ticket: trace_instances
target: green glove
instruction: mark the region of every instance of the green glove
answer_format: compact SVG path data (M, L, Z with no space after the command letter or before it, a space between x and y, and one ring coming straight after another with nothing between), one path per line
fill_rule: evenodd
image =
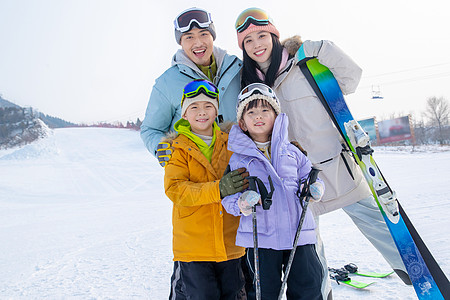
M248 188L249 184L247 179L246 179L249 175L245 168L239 168L239 169L229 172L226 171L224 175L221 179L219 183L220 194L222 199L227 196L240 192ZM229 168L226 169L229 170Z
M171 147L171 144L167 142L160 142L157 147L156 156L161 166L164 167L166 166L168 162L171 158L173 151Z

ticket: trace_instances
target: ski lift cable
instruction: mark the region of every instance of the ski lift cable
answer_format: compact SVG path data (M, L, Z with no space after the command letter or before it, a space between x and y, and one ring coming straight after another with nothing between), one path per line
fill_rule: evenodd
M433 79L450 76L450 72L444 72L446 73L433 74L405 79L395 81L391 81L383 82L376 85L378 86L384 86L389 85L402 83L406 83L423 80ZM374 85L372 84L370 85L369 85L358 87L358 89L372 88Z
M380 77L394 74L408 72L418 70L440 66L446 65L450 64L450 62L446 62L444 63L431 65L408 69L390 72L375 75L363 76L362 75L362 79L378 77Z

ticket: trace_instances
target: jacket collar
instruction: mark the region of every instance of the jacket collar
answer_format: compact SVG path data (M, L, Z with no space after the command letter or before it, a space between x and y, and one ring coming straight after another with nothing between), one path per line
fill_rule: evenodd
M296 55L295 55L302 44L303 43L300 37L301 36L296 35L294 36L286 39L281 42L282 46L286 49L290 57L292 57L292 58L288 60L284 69L280 71L280 75L277 78L274 85L274 89L276 89L283 81L296 64L297 62Z
M206 169L217 178L221 178L222 174L217 174L215 170L212 165L198 147L195 142L183 134L179 134L173 141L172 146L175 148L181 148L187 150L192 157L196 160ZM223 144L225 144L224 148L226 149L226 144L228 140L228 134L219 130L215 130L216 139L214 149L218 149Z

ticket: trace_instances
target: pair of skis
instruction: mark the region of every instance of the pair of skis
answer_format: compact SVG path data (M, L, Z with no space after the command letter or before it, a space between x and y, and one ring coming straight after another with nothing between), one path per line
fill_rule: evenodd
M317 58L306 58L302 44L297 53L298 65L326 110L338 131L353 154L354 158L364 175L395 243L419 299L425 299L436 300L441 299L450 300L450 285L449 281L414 227L397 199L395 192L390 188L372 156L373 151L370 147L369 138L351 114L336 79L328 68L320 64Z
M395 272L393 271L385 273L369 272L358 272L358 269L356 265L351 263L346 265L342 268L338 269L331 268L329 267L328 269L330 273L330 278L334 280L339 284L342 283L351 286L355 288L362 289L367 287L371 285L376 282L371 282L367 283L358 281L349 276L349 274L352 274L360 276L375 278L385 278Z

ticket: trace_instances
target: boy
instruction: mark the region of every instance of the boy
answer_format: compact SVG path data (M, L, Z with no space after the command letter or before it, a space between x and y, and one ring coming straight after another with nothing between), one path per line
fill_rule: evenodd
M166 194L174 204L172 217L173 227L173 245L174 261L179 262L181 279L183 283L184 294L190 299L236 299L245 284L241 268L240 258L244 255L244 248L234 245L239 219L227 213L221 205L221 198L242 191L248 187L247 174L244 167L222 176L227 167L231 152L227 150L228 134L221 131L215 121L218 113L218 88L206 80L195 80L185 85L181 107L181 119L175 123L174 128L178 134L170 143L174 149L172 157L165 169L164 185Z

